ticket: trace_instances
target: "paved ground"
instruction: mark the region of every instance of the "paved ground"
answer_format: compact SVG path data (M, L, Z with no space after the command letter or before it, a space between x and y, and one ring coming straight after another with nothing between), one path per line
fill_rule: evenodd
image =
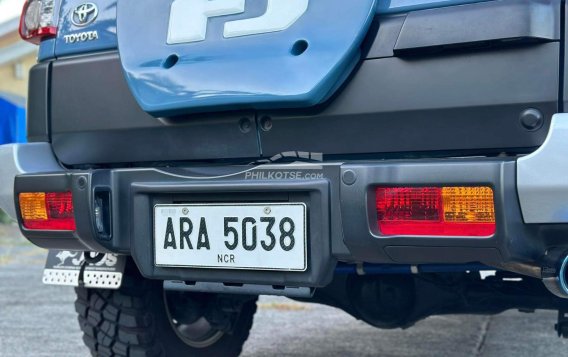
M552 328L556 317L555 312L541 312L534 314L523 314L513 311L494 317L466 316L433 317L408 330L383 331L372 328L352 318L341 311L323 306L302 304L279 298L263 298L261 302L251 336L244 349L244 356L358 356L500 356L531 357L568 355L568 342L557 338ZM81 337L73 310L73 293L72 288L41 286L41 274L45 251L30 246L18 239L14 229L0 225L0 357L23 356L88 356L87 350L81 344Z

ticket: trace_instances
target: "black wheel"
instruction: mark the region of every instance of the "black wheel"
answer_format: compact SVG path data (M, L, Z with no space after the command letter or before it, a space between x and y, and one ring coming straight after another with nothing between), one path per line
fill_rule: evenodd
M123 280L122 287L118 290L111 290L76 288L77 297L75 305L84 342L94 356L189 356L238 356L249 334L256 309L256 297L219 295L164 291L162 283L142 278L136 268L129 264Z

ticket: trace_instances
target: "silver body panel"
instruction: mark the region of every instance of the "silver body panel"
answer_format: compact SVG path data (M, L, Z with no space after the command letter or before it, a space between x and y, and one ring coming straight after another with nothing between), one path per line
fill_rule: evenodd
M517 167L517 188L523 216L525 223L568 223L568 114L555 114L553 118L548 136L545 142L537 151L518 160Z
M9 144L0 146L0 209L4 210L11 218L16 219L16 212L14 198L14 180L17 175L28 173L42 173L62 171L62 167L58 163L53 153L49 143L29 143L25 144Z

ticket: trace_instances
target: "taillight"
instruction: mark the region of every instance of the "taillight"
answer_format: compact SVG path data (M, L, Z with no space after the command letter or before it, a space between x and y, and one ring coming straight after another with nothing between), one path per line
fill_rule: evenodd
M381 234L386 235L441 236L459 236L482 237L492 236L496 230L494 201L493 190L489 187L376 187L376 196L377 220Z
M76 227L75 222L72 195L70 192L52 192L50 193L38 192L32 193L19 193L19 200L20 210L24 228L32 230L55 230L74 231Z
M24 5L20 21L19 32L22 39L35 44L39 44L44 39L54 37L57 33L57 28L54 17L54 0L27 0Z

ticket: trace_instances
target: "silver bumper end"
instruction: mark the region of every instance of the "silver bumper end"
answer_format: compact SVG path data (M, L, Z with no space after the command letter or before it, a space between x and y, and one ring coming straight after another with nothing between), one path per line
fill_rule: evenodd
M14 196L14 180L17 175L28 173L36 173L59 172L62 170L53 153L49 143L28 143L26 144L9 144L0 146L0 209L4 210L8 215L15 219L16 215Z
M537 151L518 160L517 169L517 185L519 198L525 223L568 223L568 114L555 114L553 118L547 139Z

